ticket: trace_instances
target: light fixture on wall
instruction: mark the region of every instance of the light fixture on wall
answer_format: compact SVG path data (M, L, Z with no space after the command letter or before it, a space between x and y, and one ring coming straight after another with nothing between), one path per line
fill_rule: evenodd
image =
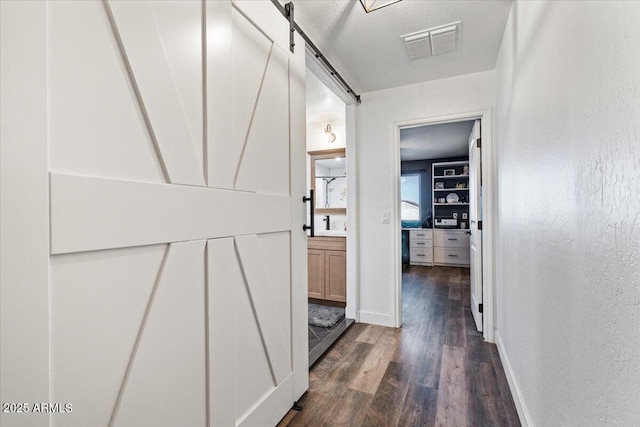
M327 124L324 131L325 134L328 135L328 141L329 143L333 143L336 139L336 136L333 132L332 134L332 129L330 124Z
M402 0L360 0L361 4L367 13L371 12L392 4L393 4L398 2Z

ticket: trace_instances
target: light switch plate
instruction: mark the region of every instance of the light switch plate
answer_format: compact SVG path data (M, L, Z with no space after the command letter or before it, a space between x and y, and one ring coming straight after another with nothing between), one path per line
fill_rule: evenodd
M390 222L390 212L383 212L382 217L382 223L387 224L391 223Z

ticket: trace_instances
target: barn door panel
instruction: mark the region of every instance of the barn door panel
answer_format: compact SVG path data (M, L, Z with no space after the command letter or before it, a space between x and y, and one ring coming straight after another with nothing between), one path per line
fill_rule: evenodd
M184 425L201 426L206 425L206 364L205 333L205 251L205 240L170 244L143 321L120 392L120 399L114 409L113 426L134 426L138 425L173 426Z
M187 84L176 85L175 81L190 82L195 77L197 81L201 81L202 29L201 5L197 2L177 2L161 5L162 2L128 1L108 1L104 2L134 85L142 108L149 124L166 172L171 182L176 184L205 185L201 150L203 146L201 133L192 134L177 90L182 89L195 89L202 97L202 85L191 87ZM165 31L165 37L175 43L166 43L170 47L179 43L179 48L174 48L168 52L179 52L181 47L184 52L192 52L184 63L191 66L184 67L192 73L172 69L154 12L154 6L165 13L158 15L165 16L167 7L179 12L184 8L190 8L192 17L175 17L163 20L178 28L183 28L191 32L186 40L181 40L180 31ZM195 98L195 116L191 119L201 127L202 98ZM190 56L194 56L201 60L189 62ZM183 99L194 98L184 94ZM200 111L200 120L196 117Z
M168 245L156 245L111 251L90 252L52 257L50 278L51 390L51 400L72 403L74 407L73 417L63 414L54 416L54 425L79 426L106 426L112 417L142 324L167 253Z
M34 85L25 96L46 97L46 116L38 115L38 126L46 131L46 143L40 144L42 163L43 188L28 193L39 198L48 220L30 228L31 238L9 240L1 234L3 253L38 252L40 242L47 242L49 275L32 286L48 296L48 312L37 320L44 323L37 347L48 354L36 356L49 361L48 382L24 376L25 389L47 389L52 402L72 402L74 412L50 414L50 418L30 418L26 425L135 427L140 426L259 426L276 424L307 387L306 344L306 239L301 227L304 220L304 46L300 43L294 56L288 50L288 24L270 2L194 1L95 1L49 1L41 14L32 15L30 1L1 7L24 22L25 16L37 16L47 33L39 49L46 58L44 91ZM19 52L27 26L3 26L3 47L15 43L3 52ZM36 154L3 142L2 155L25 164ZM1 360L3 374L21 369L27 363L12 355ZM28 218L43 216L32 203L20 205ZM19 331L3 320L3 336L15 336ZM19 123L35 120L29 108L20 111ZM17 284L2 282L2 294L11 297ZM38 306L36 299L18 304L25 310ZM12 73L8 78L21 87L21 77Z
M289 128L288 81L289 75L288 53L274 43L254 24L234 8L233 15L233 41L234 157L236 171L234 182L236 190L257 191L278 194L289 194Z
M126 62L121 53L118 40L102 2L96 1L52 1L47 6L47 24L48 28L47 47L48 61L47 82L49 170L53 172L137 181L161 183L168 182L161 157L155 144L152 130L148 125L145 112L137 97L135 81L128 74Z
M303 138L292 139L290 98L304 80L300 66L305 48L298 46L295 89L291 89L292 70L286 22L269 2L193 1L52 1L48 8L50 197L51 329L51 397L57 401L75 402L74 414L54 414L51 425L79 426L274 425L303 391L307 379L298 380L300 391L294 393L294 359L306 376L306 338L298 331L306 329L303 309L292 310L292 295L307 294L301 271L306 266L301 224L304 219L304 205L295 208L291 189L304 182ZM301 165L292 166L294 151ZM302 357L294 354L293 348L303 349Z
M213 425L267 425L276 423L291 405L292 385L290 314L289 233L268 233L270 234L240 236L233 238L217 239L208 241L209 274L210 334L212 414ZM229 390L229 382L235 383L235 390Z

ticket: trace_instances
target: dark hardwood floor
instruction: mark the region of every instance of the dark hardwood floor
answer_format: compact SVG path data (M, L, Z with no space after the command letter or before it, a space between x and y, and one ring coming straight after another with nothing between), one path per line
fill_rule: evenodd
M403 327L398 329L362 324L354 324L310 371L310 387L299 403L305 408L301 412L290 411L278 426L453 426L516 426L520 425L504 372L495 345L483 342L481 334L476 331L469 307L469 270L463 268L410 266L403 271Z

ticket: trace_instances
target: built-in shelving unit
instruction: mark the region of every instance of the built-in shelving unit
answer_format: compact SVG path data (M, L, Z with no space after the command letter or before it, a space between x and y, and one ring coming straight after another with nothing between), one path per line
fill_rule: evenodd
M468 233L465 229L469 228L468 214L469 210L469 161L456 161L454 162L438 162L432 164L432 197L434 225L433 236L433 265L445 265L468 266L470 258ZM457 194L459 201L447 203L446 198L451 193ZM447 224L438 223L438 219L448 220Z
M468 178L468 175L460 174L462 175L446 175L438 176L439 179L445 179L464 178ZM461 162L446 162L447 164L454 163L463 163ZM433 166L434 166L437 164L445 164L443 163L434 163ZM468 165L468 162L465 161L464 163Z
M469 211L469 161L455 161L453 162L438 162L432 164L432 202L433 208L434 228L448 228L465 229L469 227L468 215ZM445 227L437 224L437 219L455 220L456 222ZM456 194L459 199L457 202L446 202L446 197L451 193Z

